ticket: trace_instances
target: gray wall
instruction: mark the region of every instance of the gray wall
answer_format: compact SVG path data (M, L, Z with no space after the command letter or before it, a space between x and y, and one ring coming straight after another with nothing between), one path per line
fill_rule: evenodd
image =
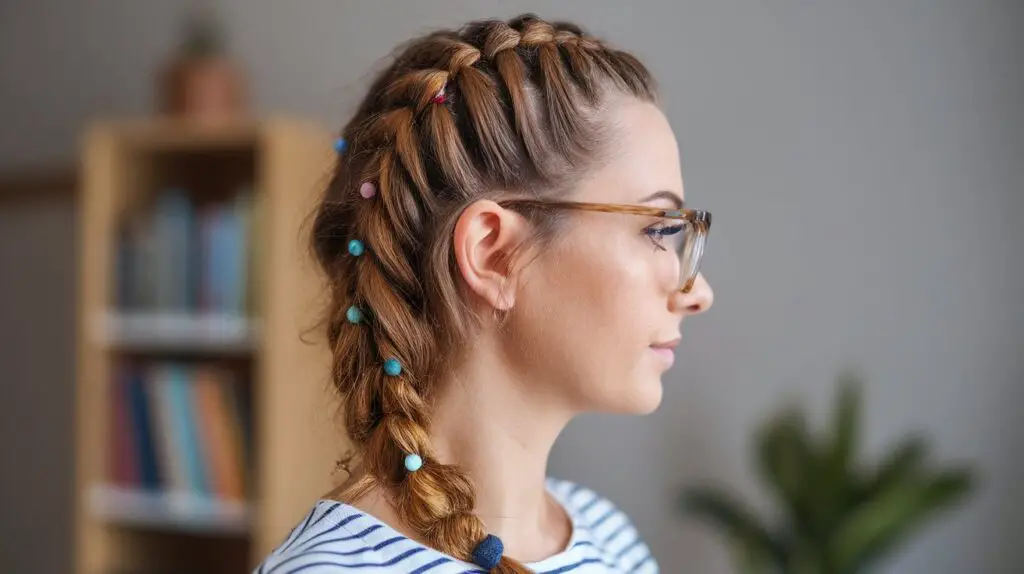
M0 462L0 571L15 573L65 573L71 568L72 522L73 418L75 270L74 261L75 215L70 195L49 194L41 198L12 201L0 195Z
M1024 72L1019 1L933 0L642 2L632 6L620 1L492 2L447 0L442 2L225 0L234 47L249 68L260 109L306 113L338 126L366 84L368 71L397 41L437 25L450 25L469 18L533 10L548 18L571 17L640 55L659 76L670 117L680 136L688 201L716 214L705 270L718 295L714 310L685 324L683 357L668 377L663 409L648 418L587 417L569 428L552 456L553 473L585 482L612 497L633 516L668 572L727 573L726 555L717 537L677 517L671 504L681 483L704 478L721 480L763 503L748 461L748 432L780 400L797 395L823 415L837 369L858 364L870 377L865 448L871 454L904 431L927 431L941 459L975 461L983 473L982 489L964 510L931 528L890 565L896 573L1020 572L1024 546L1013 542L1023 528L1024 432L1017 419L1024 397L1024 266L1018 252L1023 246ZM176 2L148 3L108 0L100 5L64 0L13 4L0 4L0 165L48 164L72 157L79 127L89 115L150 110L152 70L173 40ZM5 509L1 540L13 527ZM0 492L18 484L4 475Z

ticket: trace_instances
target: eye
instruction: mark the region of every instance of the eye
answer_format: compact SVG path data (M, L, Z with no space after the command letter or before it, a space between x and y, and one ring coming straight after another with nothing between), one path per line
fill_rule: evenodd
M672 251L678 251L680 244L683 239L683 235L684 225L674 220L666 220L647 227L643 230L644 234L648 237L654 246L660 250L667 250L671 247ZM667 238L670 245L666 247L666 238Z

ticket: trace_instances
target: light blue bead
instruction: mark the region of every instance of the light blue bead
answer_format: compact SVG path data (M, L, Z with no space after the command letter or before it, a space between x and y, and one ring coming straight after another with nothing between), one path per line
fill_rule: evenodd
M359 323L362 318L362 314L360 310L355 306L351 306L347 309L346 314L347 320L351 323Z
M354 239L349 242L348 246L348 250L351 255L355 256L359 256L363 254L364 250L364 246L362 242L358 240Z
M414 472L418 470L422 467L423 463L422 458L417 454L409 454L405 457L404 462L405 468L410 472Z
M392 358L386 360L384 364L384 369L386 373L390 376L397 376L401 374L402 370L401 365L398 360Z
M334 147L335 151L340 154L345 152L347 148L347 141L343 138L339 138L335 140Z

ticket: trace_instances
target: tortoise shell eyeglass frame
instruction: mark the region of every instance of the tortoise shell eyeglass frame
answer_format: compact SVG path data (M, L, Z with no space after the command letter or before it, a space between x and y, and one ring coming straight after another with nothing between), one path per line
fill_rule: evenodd
M690 293L698 275L712 218L709 211L690 209L665 209L647 206L622 204L600 203L536 199L510 199L498 202L501 206L510 208L523 207L576 210L633 215L671 219L683 222L683 239L677 252L680 264L680 283L679 292Z

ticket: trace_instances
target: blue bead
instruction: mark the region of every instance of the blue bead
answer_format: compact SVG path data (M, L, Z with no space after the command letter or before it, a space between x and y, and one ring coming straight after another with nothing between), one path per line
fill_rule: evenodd
M340 154L345 152L347 148L347 141L343 138L338 137L335 141L334 146L335 151Z
M348 250L351 255L355 256L359 256L363 254L364 250L364 246L362 242L358 240L354 239L349 242L348 246Z
M414 472L418 470L422 467L423 463L422 458L417 454L410 454L405 457L404 462L405 468L410 472Z
M362 314L360 310L355 306L351 306L347 309L346 314L347 320L351 323L359 323L362 318Z
M476 547L472 553L472 558L473 562L488 571L496 567L499 563L504 550L502 541L496 535L488 534Z
M384 369L386 373L390 376L397 376L401 374L402 370L401 365L398 360L392 358L386 360L384 364Z

